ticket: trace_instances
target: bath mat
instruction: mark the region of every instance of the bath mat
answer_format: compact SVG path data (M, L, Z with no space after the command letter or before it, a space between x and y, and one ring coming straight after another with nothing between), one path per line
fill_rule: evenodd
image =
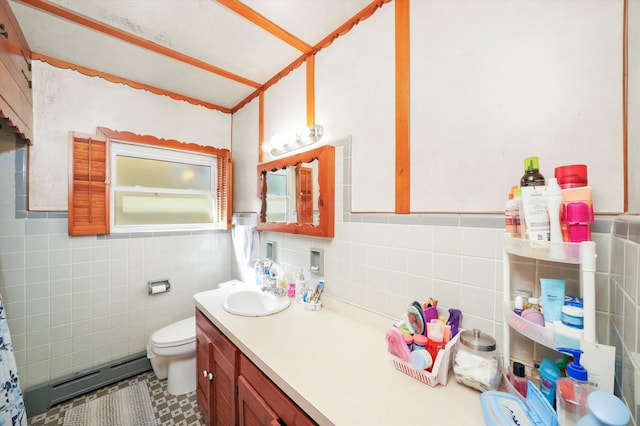
M63 426L121 426L126 425L147 426L158 425L154 412L149 390L145 382L139 382L112 393L72 408L66 411L64 418Z

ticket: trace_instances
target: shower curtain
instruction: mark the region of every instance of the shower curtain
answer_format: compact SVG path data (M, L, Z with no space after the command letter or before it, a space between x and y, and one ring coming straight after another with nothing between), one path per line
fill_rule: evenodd
M9 331L9 327L1 294L0 297L0 425L27 425L27 416L19 383L18 374Z

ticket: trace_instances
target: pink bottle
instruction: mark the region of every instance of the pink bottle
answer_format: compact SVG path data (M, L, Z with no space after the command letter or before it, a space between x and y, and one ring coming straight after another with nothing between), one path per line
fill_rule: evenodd
M570 242L574 242L591 241L591 224L594 220L592 206L585 202L576 201L567 203L565 210L564 219L567 224L568 236Z
M522 363L515 361L513 363L513 369L509 372L507 376L509 381L513 386L519 394L526 398L527 394L528 381L525 375L525 367Z

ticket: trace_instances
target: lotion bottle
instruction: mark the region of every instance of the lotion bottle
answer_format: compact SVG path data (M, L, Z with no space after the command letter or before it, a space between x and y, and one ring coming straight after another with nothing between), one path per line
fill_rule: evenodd
M514 237L519 238L526 238L526 234L525 225L524 219L522 211L523 209L522 192L521 188L514 188L514 215L513 219L514 233Z
M560 220L560 211L563 199L560 186L558 184L556 178L550 178L547 190L546 200L550 223L550 242L563 242L562 230Z
M505 204L505 231L513 237L515 233L515 225L514 220L515 214L515 210L514 191L515 187L512 187L510 193L509 193L507 202Z

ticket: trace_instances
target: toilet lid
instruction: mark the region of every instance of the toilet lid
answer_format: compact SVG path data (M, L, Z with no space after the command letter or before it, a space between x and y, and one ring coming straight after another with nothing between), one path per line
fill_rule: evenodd
M151 337L152 343L157 347L167 347L176 346L189 343L195 341L195 316L168 325L154 332Z

